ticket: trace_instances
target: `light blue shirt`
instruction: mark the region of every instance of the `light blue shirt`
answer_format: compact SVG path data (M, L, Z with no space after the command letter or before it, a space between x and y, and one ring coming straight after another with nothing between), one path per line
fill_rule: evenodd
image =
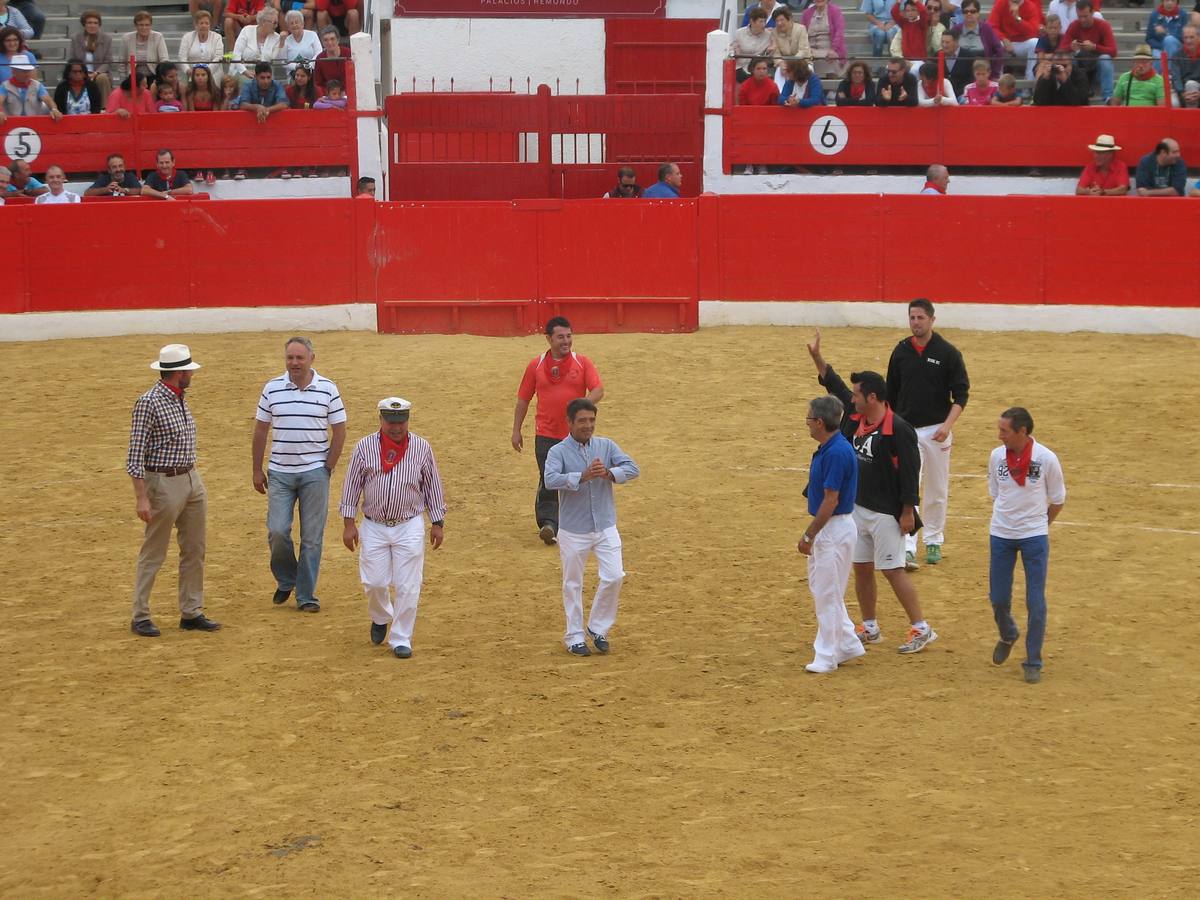
M613 483L622 484L639 476L639 469L635 462L612 440L594 435L587 444L581 444L569 436L550 449L545 465L544 478L546 488L559 491L559 529L574 534L588 534L600 532L616 525L616 512L613 491ZM596 478L581 482L580 475L598 457L613 476L612 482L606 478Z

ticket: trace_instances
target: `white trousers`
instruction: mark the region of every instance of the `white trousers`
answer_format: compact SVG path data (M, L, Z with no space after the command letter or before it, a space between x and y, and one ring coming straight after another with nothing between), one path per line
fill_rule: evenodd
M857 529L852 515L846 514L832 517L816 536L811 555L807 557L808 579L809 588L813 596L817 621L817 634L813 643L814 662L824 665L836 665L863 655L865 651L846 609L845 596L851 571L853 551L857 540Z
M1025 79L1028 80L1032 79L1037 60L1036 53L1037 38L1032 38L1025 41L1012 41L1012 55L1015 57L1024 57L1026 61L1026 66Z
M944 532L947 513L951 450L953 439L951 432L944 443L936 443L932 438L941 425L932 425L916 429L921 460L920 514L924 525L922 534L925 545L944 543ZM906 535L906 551L915 553L917 546L917 535Z
M582 596L584 569L589 554L594 552L598 563L598 584L592 603L587 626L593 633L605 637L615 622L621 586L625 575L623 568L621 540L617 528L613 526L601 532L579 534L560 530L557 537L563 569L563 603L566 621L564 644L568 647L585 641Z
M423 516L419 515L393 526L385 526L364 518L360 526L360 577L366 593L370 618L374 625L391 624L387 644L392 647L403 645L411 648L413 632L422 582L425 551L425 533ZM394 588L394 600L390 597Z

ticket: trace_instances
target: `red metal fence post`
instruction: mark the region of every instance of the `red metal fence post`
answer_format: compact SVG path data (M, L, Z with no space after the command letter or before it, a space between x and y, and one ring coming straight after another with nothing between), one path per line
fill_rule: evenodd
M538 159L544 178L545 192L544 196L549 197L560 196L553 192L552 178L553 174L551 159L551 142L550 125L551 91L549 86L545 84L540 84L537 90L538 102Z

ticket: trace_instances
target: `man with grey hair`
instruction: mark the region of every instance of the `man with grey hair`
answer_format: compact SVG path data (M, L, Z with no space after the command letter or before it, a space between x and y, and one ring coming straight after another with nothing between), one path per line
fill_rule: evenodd
M928 167L925 183L920 193L934 195L945 195L947 190L950 177L947 167L940 164L933 164Z
M4 197L8 190L11 179L11 172L6 166L0 166L0 206L4 206Z
M843 409L841 401L831 395L811 400L806 418L809 435L819 444L810 464L808 486L805 491L809 514L813 516L798 545L799 552L807 557L809 589L813 596L817 621L817 634L813 643L814 659L804 668L812 673L831 673L841 664L865 654L866 650L845 607L845 597L857 535L853 514L858 482L858 463L854 449L840 431Z
M285 373L267 382L259 399L252 442L252 478L254 490L268 496L267 528L271 570L278 586L272 599L276 605L285 603L295 588L297 607L303 612L319 613L321 603L315 595L327 515L330 478L343 449L346 432L346 414L336 385L313 370L315 355L310 339L296 335L285 343ZM300 551L297 559L291 531L297 502L300 516ZM263 459L269 430L273 438L267 474L263 470Z

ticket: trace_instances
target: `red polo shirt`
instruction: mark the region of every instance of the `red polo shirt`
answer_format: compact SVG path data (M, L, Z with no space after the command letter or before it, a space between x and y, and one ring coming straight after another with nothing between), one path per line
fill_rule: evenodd
M574 352L559 360L554 359L551 352L547 351L528 364L517 393L519 398L528 402L537 396L536 434L546 437L563 439L570 433L565 413L571 400L586 396L588 392L601 384L598 373L590 359Z
M1102 171L1097 168L1094 161L1086 166L1078 182L1078 188L1086 188L1095 185L1103 190L1107 190L1123 185L1128 186L1130 181L1127 167L1125 163L1114 157L1106 170Z
M773 79L769 77L761 81L751 77L740 85L738 93L738 105L770 105L778 103L780 91Z

